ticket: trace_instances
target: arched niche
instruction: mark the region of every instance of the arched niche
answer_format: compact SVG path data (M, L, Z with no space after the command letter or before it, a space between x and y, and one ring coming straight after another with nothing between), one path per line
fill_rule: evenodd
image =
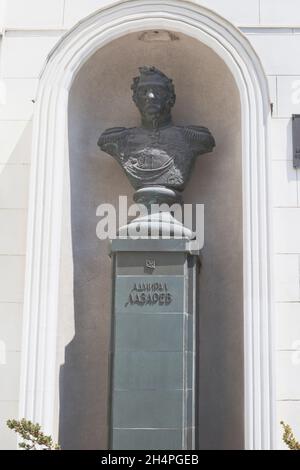
M185 196L187 203L201 203L205 205L205 243L202 255L201 281L199 286L200 312L200 383L199 410L200 448L238 448L244 445L243 374L243 293L241 119L239 93L233 76L220 57L209 48L193 38L172 32L139 33L124 36L109 43L94 54L79 71L70 90L68 111L72 241L74 269L74 292L75 336L66 347L65 361L61 369L60 390L60 416L61 442L68 447L105 445L107 412L109 329L111 306L111 264L108 254L108 243L96 239L97 205L103 202L118 206L118 195L127 195L132 203L132 190L122 170L114 160L100 151L96 144L99 135L105 128L122 125L139 126L140 118L131 98L130 85L141 64L153 64L173 78L176 88L177 100L173 114L174 122L183 125L197 123L210 127L218 145L213 153L199 158ZM229 427L233 429L231 433L226 432Z
M200 288L200 420L203 426L200 432L201 447L225 447L270 448L273 440L272 347L269 212L268 153L267 138L269 107L266 79L254 51L239 31L217 15L192 3L173 0L166 2L132 0L119 3L88 18L68 33L51 54L41 78L35 119L26 280L20 414L40 422L47 432L57 433L59 428L62 441L68 447L105 447L108 358L110 269L107 248L95 236L96 206L103 201L115 201L119 193L132 194L129 185L114 161L97 150L96 143L100 131L112 125L137 125L138 116L130 98L129 82L141 63L152 62L174 78L178 98L173 118L178 124L197 123L208 126L216 136L217 146L215 153L200 158L185 196L187 202L205 203L206 239ZM154 30L170 31L172 38L161 43L145 41L144 32Z

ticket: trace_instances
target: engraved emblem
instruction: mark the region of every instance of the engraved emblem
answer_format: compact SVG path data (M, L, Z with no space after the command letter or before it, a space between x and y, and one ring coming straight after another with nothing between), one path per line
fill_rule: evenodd
M155 269L156 265L156 263L155 259L146 259L145 263L145 267L151 269Z

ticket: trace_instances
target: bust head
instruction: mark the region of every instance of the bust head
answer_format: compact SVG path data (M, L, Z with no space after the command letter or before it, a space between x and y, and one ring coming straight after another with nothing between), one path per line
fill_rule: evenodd
M170 79L158 69L153 66L145 66L139 68L140 76L134 78L131 88L133 91L133 100L141 113L142 119L142 124L146 127L157 127L171 122L171 109L175 103L176 97L172 80Z

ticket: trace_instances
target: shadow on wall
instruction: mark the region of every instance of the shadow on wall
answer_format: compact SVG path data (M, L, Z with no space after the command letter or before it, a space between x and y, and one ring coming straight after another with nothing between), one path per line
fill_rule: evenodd
M107 449L108 429L107 423L109 342L110 334L111 262L109 255L109 244L108 240L100 241L96 235L96 227L99 219L96 215L97 206L102 202L110 203L117 208L119 191L132 199L132 190L126 178L121 175L117 163L108 157L103 161L97 142L99 135L99 119L94 121L94 126L85 126L85 122L90 123L89 108L80 110L80 122L74 123L78 114L77 102L73 103L70 99L70 155L74 157L73 163L70 167L72 244L74 273L74 306L75 336L65 349L65 362L60 371L60 430L59 441L64 449Z
M213 154L200 157L185 193L185 202L205 203L205 245L203 251L200 284L200 332L199 449L243 449L244 434L243 383L243 291L241 155L239 94L232 76L225 64L211 49L184 35L177 35L174 41L142 42L137 34L130 34L103 47L83 66L75 80L70 94L69 111L70 186L71 192L70 210L73 264L72 285L74 292L74 311L61 310L62 336L70 328L67 318L73 318L75 331L63 345L65 359L60 371L60 444L67 449L107 449L107 416L110 326L111 266L108 254L108 243L99 241L96 236L96 208L102 202L117 203L119 194L131 196L133 191L116 162L97 148L97 139L104 129L115 126L139 126L139 115L132 102L130 84L140 65L153 64L174 79L177 97L173 118L178 125L195 124L207 126L216 138L217 146Z
M130 199L131 189L125 178L120 178L119 169L114 161L108 159L104 166L97 145L98 131L89 138L90 153L85 154L86 158L83 162L76 162L70 167L71 190L72 241L74 269L74 293L75 335L65 352L65 365L61 367L60 380L60 442L63 448L72 449L107 449L108 354L110 333L111 264L109 253L109 241L99 241L96 235L96 226L99 219L96 215L97 207L102 200L117 206L118 190L123 194L128 194ZM70 140L73 133L70 129Z

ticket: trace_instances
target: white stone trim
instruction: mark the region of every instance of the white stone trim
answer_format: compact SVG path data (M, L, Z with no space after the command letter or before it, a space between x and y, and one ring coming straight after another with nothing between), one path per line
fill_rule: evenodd
M41 76L34 119L33 144L29 214L24 309L24 328L20 401L20 414L40 423L47 433L54 433L54 418L56 387L56 360L59 274L61 235L62 203L65 155L68 151L67 132L67 116L68 94L76 73L94 52L110 41L128 33L143 30L160 28L180 32L195 38L212 48L225 62L231 70L240 92L242 115L243 205L244 219L244 311L245 379L245 446L249 449L268 449L273 447L274 441L273 337L272 330L271 248L270 223L268 137L270 110L267 82L262 66L250 43L238 29L217 14L190 1L178 0L129 0L116 3L86 18L65 35L51 53Z

